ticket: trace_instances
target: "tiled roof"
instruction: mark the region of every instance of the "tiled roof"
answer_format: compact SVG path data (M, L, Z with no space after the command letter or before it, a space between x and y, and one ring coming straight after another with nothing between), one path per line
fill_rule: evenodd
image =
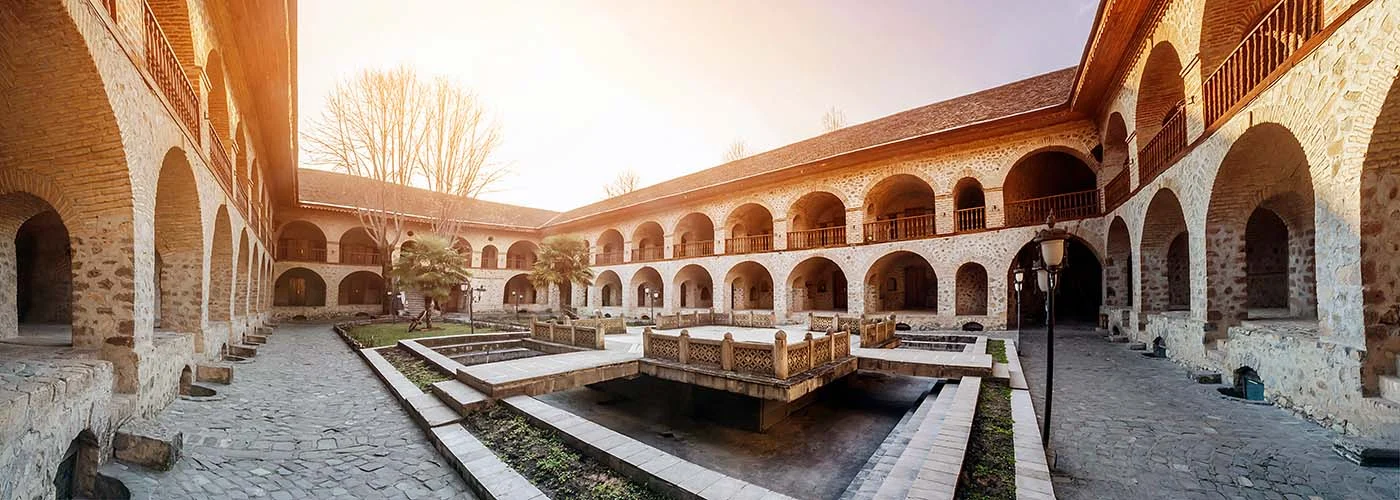
M302 168L298 170L300 202L347 207L352 206L356 198L352 193L373 191L376 182L367 178L320 170ZM471 200L460 205L460 219L471 223L512 226L527 228L539 228L556 216L559 212L480 200ZM404 201L400 210L407 215L429 216L435 212L437 205L436 200L447 195L416 188L398 188L408 191L399 198Z
M553 222L564 222L595 215L615 209L759 174L775 171L866 148L1067 103L1074 83L1077 68L1071 67L906 111L852 126L667 181L561 213Z

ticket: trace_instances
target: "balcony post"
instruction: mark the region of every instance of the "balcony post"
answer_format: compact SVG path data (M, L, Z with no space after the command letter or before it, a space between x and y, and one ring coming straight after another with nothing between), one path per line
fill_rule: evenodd
M984 198L986 210L985 219L985 225L987 229L1005 227L1006 225L1003 192L1001 187L987 189L984 193Z
M949 234L955 232L954 207L953 198L951 194L940 194L935 196L935 234Z
M788 228L788 222L786 218L773 219L773 239L771 245L771 250L784 250L788 248L786 239Z
M864 239L863 229L865 221L865 211L860 205L846 208L846 240L847 244L855 245L863 243Z

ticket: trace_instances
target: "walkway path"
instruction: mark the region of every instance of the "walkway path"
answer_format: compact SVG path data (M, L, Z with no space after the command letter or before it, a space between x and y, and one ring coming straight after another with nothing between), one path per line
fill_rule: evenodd
M326 325L286 325L279 327L251 364L237 365L232 386L213 385L226 400L206 402L176 401L162 413L160 420L185 432L185 455L172 472L156 475L159 485L154 489L161 498L272 498L277 500L315 498L473 498L461 478L430 445L420 430L364 364Z
M1133 498L1214 499L1236 498L1341 499L1400 499L1400 473L1392 469L1362 468L1344 460L1331 452L1333 433L1272 406L1258 406L1220 399L1213 385L1199 385L1188 379L1186 370L1170 361L1146 358L1120 344L1110 344L1091 331L1059 329L1056 341L1056 369L1052 448L1059 454L1054 488L1061 499ZM1022 333L1021 357L1038 413L1043 414L1045 332L1028 329Z

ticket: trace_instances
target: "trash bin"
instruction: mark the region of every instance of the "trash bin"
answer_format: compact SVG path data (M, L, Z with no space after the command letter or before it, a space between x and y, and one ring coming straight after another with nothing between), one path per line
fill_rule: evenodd
M1249 374L1244 377L1244 396L1246 400L1255 401L1264 401L1264 383L1254 374Z

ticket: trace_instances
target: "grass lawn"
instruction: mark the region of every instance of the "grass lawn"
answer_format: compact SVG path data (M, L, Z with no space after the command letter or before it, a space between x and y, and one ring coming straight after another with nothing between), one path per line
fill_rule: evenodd
M1005 341L1001 340L988 340L986 347L987 353L993 357L996 362L1005 364L1008 363L1005 346Z
M409 323L405 320L397 323L377 323L352 327L348 329L349 336L358 342L365 348L370 348L396 344L399 340L452 335L458 335L471 333L471 329L466 325L442 322L435 322L432 330L425 331L421 329L411 332L407 332ZM476 333L488 333L496 331L490 328L478 326L475 330Z
M434 383L451 379L452 377L442 373L404 348L396 347L380 351L382 356L402 374L422 390L426 390Z
M1006 381L983 379L978 403L956 496L957 500L1012 500L1016 499L1014 440L1010 403L1010 388Z

